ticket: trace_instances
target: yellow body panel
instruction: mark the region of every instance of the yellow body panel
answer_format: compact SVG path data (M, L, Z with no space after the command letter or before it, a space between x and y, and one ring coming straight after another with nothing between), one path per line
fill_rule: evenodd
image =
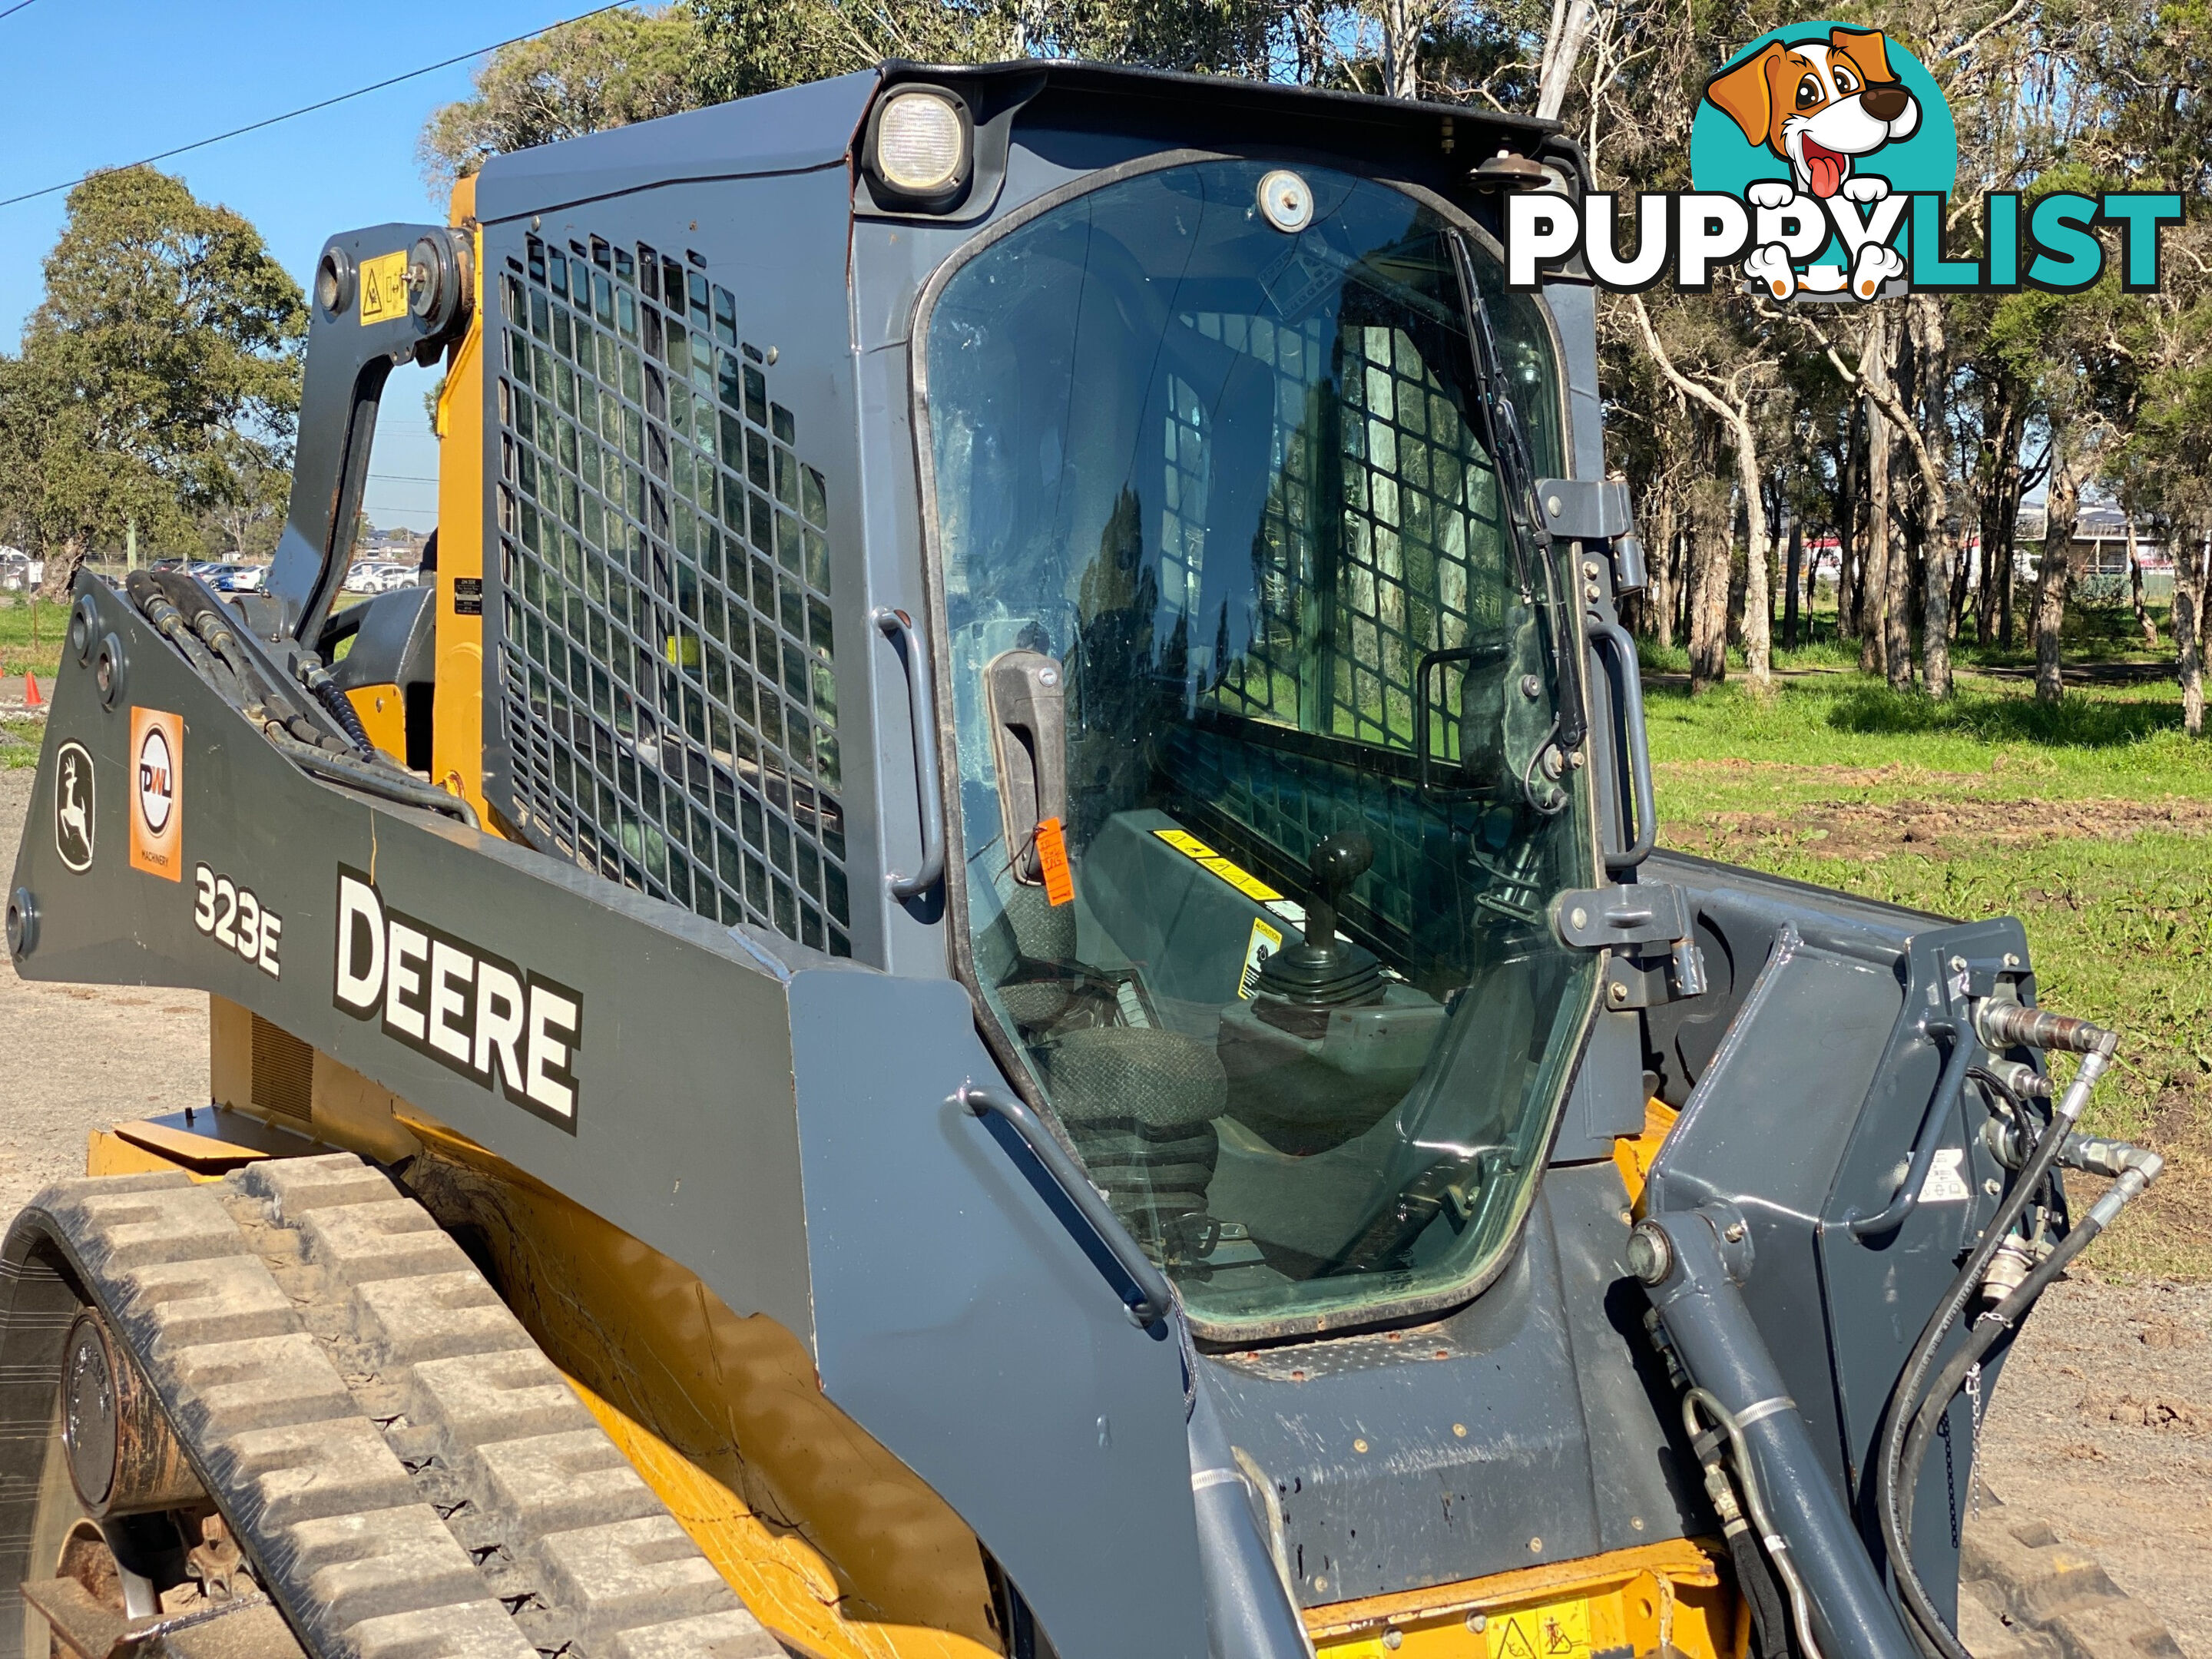
M360 718L369 741L384 754L403 763L408 752L404 700L397 684L386 684L349 689L346 694Z
M1639 1218L1643 1212L1643 1194L1653 1164L1680 1114L1655 1097L1647 1101L1644 1131L1637 1138L1615 1139L1613 1156L1628 1192L1633 1212Z
M1309 1609L1304 1620L1320 1659L1588 1659L1609 1650L1679 1655L1681 1659L1727 1659L1743 1652L1749 1630L1732 1588L1704 1547L1690 1540L1676 1540L1616 1553L1535 1567L1476 1580Z
M218 1103L389 1164L409 1157L408 1183L444 1224L481 1243L503 1298L744 1601L783 1640L821 1659L981 1659L1002 1652L980 1543L947 1504L823 1394L809 1354L797 1335L766 1316L739 1317L680 1265L443 1127L322 1052L313 1052L312 1121L304 1123L256 1104L252 1073L255 1016L239 1006L213 999L210 1094ZM180 1166L111 1134L94 1151L103 1173Z
M150 1148L135 1144L110 1131L94 1131L88 1134L85 1173L91 1177L165 1171L185 1167L176 1159ZM218 1180L220 1176L186 1171L203 1182Z
M482 411L485 388L482 323L483 286L482 240L475 218L476 179L472 176L456 183L448 222L475 237L475 306L465 337L450 353L434 419L440 442L435 694L433 715L432 780L470 801L489 832L497 830L482 793L483 657L482 600L484 569L483 503L486 469ZM456 604L464 585L474 586L474 607Z

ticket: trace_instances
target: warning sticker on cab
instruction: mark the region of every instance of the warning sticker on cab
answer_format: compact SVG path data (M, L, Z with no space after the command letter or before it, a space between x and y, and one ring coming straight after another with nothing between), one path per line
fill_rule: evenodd
M1207 869L1250 898L1263 903L1281 899L1282 895L1198 839L1180 830L1158 830L1153 832L1157 837Z
M1156 837L1193 860L1249 898L1266 906L1272 914L1295 927L1304 927L1304 909L1203 842L1181 830L1153 830Z
M404 250L363 261L359 267L361 323L367 325L404 317L408 313L410 298L407 280L408 256Z
M1240 1000L1251 1000L1255 994L1262 968L1268 958L1281 949L1283 937L1281 933L1263 921L1255 918L1244 957L1238 990Z

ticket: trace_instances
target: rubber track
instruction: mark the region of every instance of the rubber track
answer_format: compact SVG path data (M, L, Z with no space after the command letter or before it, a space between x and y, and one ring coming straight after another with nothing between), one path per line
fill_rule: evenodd
M785 1651L744 1607L452 1239L380 1172L349 1154L260 1162L212 1184L171 1173L68 1181L35 1199L163 1401L186 1449L252 1559L257 1576L317 1659L780 1659Z
M2088 1553L2061 1541L2046 1523L2002 1505L1984 1486L1979 1494L1981 1510L1965 1530L1961 1558L1961 1636L1980 1659L2182 1659L2182 1650L2163 1622L2148 1607L2121 1589ZM1973 1617L1968 1596L1980 1603L1981 1618Z

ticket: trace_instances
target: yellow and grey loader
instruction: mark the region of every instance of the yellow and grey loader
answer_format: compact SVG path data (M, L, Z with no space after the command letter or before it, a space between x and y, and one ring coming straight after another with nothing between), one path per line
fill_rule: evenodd
M1510 191L1584 189L1582 160L1552 125L1472 111L1068 64L897 65L493 160L439 225L384 225L335 237L318 267L291 514L266 595L219 599L181 573L80 582L7 927L26 976L204 988L213 998L209 1105L95 1135L87 1177L51 1187L15 1220L0 1260L0 1654L343 1659L973 1659L1952 1656L1979 1387L2041 1290L2157 1170L2156 1158L2075 1131L2114 1036L2044 1011L2016 922L1960 924L1658 852L1635 656L1614 602L1644 579L1622 488L1605 481L1592 284L1573 264L1510 289L1495 238ZM440 528L421 584L337 607L387 373L441 361ZM2062 1614L2141 1659L2172 1645L2116 1596L2087 1616L2021 1591L2014 1640L2056 1654ZM2020 1586L2039 1557L2028 1529L1973 1554L1969 1574ZM2114 1177L2093 1209L2069 1209L2062 1167Z

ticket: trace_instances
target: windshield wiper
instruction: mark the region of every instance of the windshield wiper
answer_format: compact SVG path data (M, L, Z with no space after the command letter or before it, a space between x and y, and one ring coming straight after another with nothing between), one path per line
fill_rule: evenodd
M1510 527L1523 592L1529 591L1531 564L1540 570L1551 625L1547 634L1555 684L1560 690L1554 742L1563 760L1582 746L1588 726L1584 665L1579 641L1538 506L1534 462L1522 422L1510 392L1485 303L1476 283L1472 255L1461 233L1449 235L1486 441L1498 471L1504 517Z

